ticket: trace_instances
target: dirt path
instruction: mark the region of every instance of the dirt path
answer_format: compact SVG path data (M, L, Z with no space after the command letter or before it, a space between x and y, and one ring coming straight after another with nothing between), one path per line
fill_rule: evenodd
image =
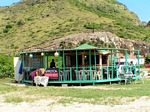
M0 112L149 112L150 108L150 98L148 97L142 97L130 103L125 105L97 105L89 104L77 103L69 104L65 105L56 103L56 101L52 99L47 100L47 99L37 101L32 103L28 103L24 102L18 104L8 103L0 102Z

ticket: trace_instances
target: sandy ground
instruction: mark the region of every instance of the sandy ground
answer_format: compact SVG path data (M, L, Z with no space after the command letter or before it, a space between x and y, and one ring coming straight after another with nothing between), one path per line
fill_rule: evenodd
M47 99L37 101L32 103L28 103L24 102L16 104L10 103L5 103L2 101L0 101L0 112L149 112L150 110L150 98L148 97L142 97L132 102L128 103L130 104L118 105L100 105L86 104L80 103L66 104L66 105L55 103L56 101L52 99L47 100Z

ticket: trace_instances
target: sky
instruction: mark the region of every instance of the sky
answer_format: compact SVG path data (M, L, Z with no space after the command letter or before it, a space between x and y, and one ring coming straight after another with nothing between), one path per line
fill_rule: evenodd
M132 11L136 13L142 22L143 21L148 22L150 19L150 0L116 0L126 5L130 11Z
M150 0L116 0L126 5L130 11L132 11L136 13L142 22L143 21L148 22L150 19L150 12L149 14L150 8ZM8 6L21 0L0 0L0 6Z
M12 4L20 1L21 0L0 0L0 6L7 6L12 5Z

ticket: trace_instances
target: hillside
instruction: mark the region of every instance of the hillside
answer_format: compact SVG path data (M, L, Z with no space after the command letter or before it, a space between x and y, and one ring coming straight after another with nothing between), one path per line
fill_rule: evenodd
M138 18L134 13L129 11L124 5L119 3L115 0L24 0L19 3L9 7L0 7L0 40L1 52L13 52L17 50L22 49L46 42L52 43L55 39L62 38L68 35L73 34L84 32L86 33L96 31L96 32L101 31L111 32L111 33L115 34L121 38L138 40L143 41L150 42L150 27L144 27L140 22Z

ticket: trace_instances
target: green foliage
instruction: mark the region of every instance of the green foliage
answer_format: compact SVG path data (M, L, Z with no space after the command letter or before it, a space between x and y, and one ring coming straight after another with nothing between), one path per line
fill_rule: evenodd
M3 30L3 33L8 33L10 30L10 28L11 30L13 26L11 24L7 24Z
M52 87L52 86L44 88L36 88L32 86L21 86L23 87L16 86L12 86L8 85L12 83L8 82L3 82L7 79L1 79L0 82L0 94L7 93L9 92L9 95L8 93L6 97L5 95L4 101L10 103L30 102L37 100L44 99L57 98L57 102L58 101L58 97L60 97L59 103L71 103L72 101L75 102L85 103L100 104L121 104L126 102L122 102L122 99L128 100L130 97L131 99L129 102L132 100L145 96L149 97L150 95L150 87L149 89L150 83L150 79L144 79L144 85L141 80L135 81L137 83L133 84L129 84L125 85L125 84L112 83L111 85L107 84L99 84L94 87L84 87L84 90L81 86L81 88L70 87L68 88ZM15 97L14 95L15 93Z
M85 28L90 29L100 29L102 25L101 24L93 23L88 23L84 25Z
M7 77L13 77L13 72L14 74L13 69L13 58L10 56L4 55L0 55L0 78Z
M117 2L116 0L23 0L21 3L5 8L6 7L0 8L0 38L3 38L3 41L0 41L1 46L5 52L9 51L14 52L15 49L23 49L26 47L30 47L38 44L43 45L40 43L47 41L52 41L56 39L61 38L70 34L84 32L90 32L95 30L98 31L108 31L113 33L122 38L127 38L139 40L150 41L150 31L149 33L150 28L140 25L139 19L137 17L134 13L127 10L126 6ZM62 48L70 46L68 47L70 48L74 46L70 43L68 44L62 42L61 45ZM10 45L9 50L7 45L8 41ZM15 45L11 47L12 43ZM111 44L106 46L112 46Z
M25 24L25 21L21 20L18 20L17 23L18 26L21 26Z
M50 67L50 64L52 62L52 59L54 59L55 65L57 69L59 66L62 67L62 57L61 56L59 58L54 56L54 54L50 56L48 56L48 67ZM60 58L60 59L59 59Z
M9 31L9 29L5 29L7 28L3 29L3 33L8 33Z
M148 64L150 64L150 54L148 54L145 59L145 63Z
M149 28L150 25L150 21L148 21L147 25Z
M7 24L5 28L10 29L12 28L12 25L11 24Z

